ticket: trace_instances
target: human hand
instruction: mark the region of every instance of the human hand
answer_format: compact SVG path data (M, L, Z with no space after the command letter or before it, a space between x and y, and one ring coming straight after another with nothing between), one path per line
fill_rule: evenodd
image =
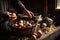
M7 12L6 14L10 17L8 18L11 18L13 20L17 19L17 17L16 13Z
M34 16L33 12L32 12L28 10L23 10L23 14L24 14L30 17L31 18L35 17Z

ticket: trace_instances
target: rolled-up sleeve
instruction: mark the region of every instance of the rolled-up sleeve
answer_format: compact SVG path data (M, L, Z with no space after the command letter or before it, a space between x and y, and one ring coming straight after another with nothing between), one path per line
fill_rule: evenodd
M26 9L23 3L19 0L10 0L10 3L17 11L21 13L22 11L22 10Z

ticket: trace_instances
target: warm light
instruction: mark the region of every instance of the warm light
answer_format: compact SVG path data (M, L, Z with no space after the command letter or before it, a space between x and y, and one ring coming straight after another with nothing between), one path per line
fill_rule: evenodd
M59 6L55 9L60 9L60 6Z

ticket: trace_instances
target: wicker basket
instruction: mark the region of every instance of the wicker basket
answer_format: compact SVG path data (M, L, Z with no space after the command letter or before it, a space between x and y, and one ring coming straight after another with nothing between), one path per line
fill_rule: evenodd
M13 27L10 25L8 26L12 28L11 29L14 34L23 35L29 35L33 34L35 30L35 26L31 27L21 28L17 27ZM26 20L33 20L31 19L27 18L29 19L25 18L27 19L21 18L19 20L21 19Z
M12 27L10 26L12 31L14 34L23 35L30 35L34 33L35 27L25 28L18 28Z

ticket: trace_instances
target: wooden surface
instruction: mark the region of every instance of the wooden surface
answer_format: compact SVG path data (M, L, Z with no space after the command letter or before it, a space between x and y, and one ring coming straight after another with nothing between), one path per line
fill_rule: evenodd
M48 33L41 36L42 37L36 40L54 40L56 36L57 37L59 34L60 36L60 27L58 27L53 31Z
M54 40L56 36L57 37L59 34L60 36L60 27L58 27L53 31L43 35L38 39L36 40ZM29 37L26 36L26 37L17 36L9 34L8 35L6 34L7 35L3 35L1 36L0 34L0 40L32 40L34 39L31 39L31 36Z

